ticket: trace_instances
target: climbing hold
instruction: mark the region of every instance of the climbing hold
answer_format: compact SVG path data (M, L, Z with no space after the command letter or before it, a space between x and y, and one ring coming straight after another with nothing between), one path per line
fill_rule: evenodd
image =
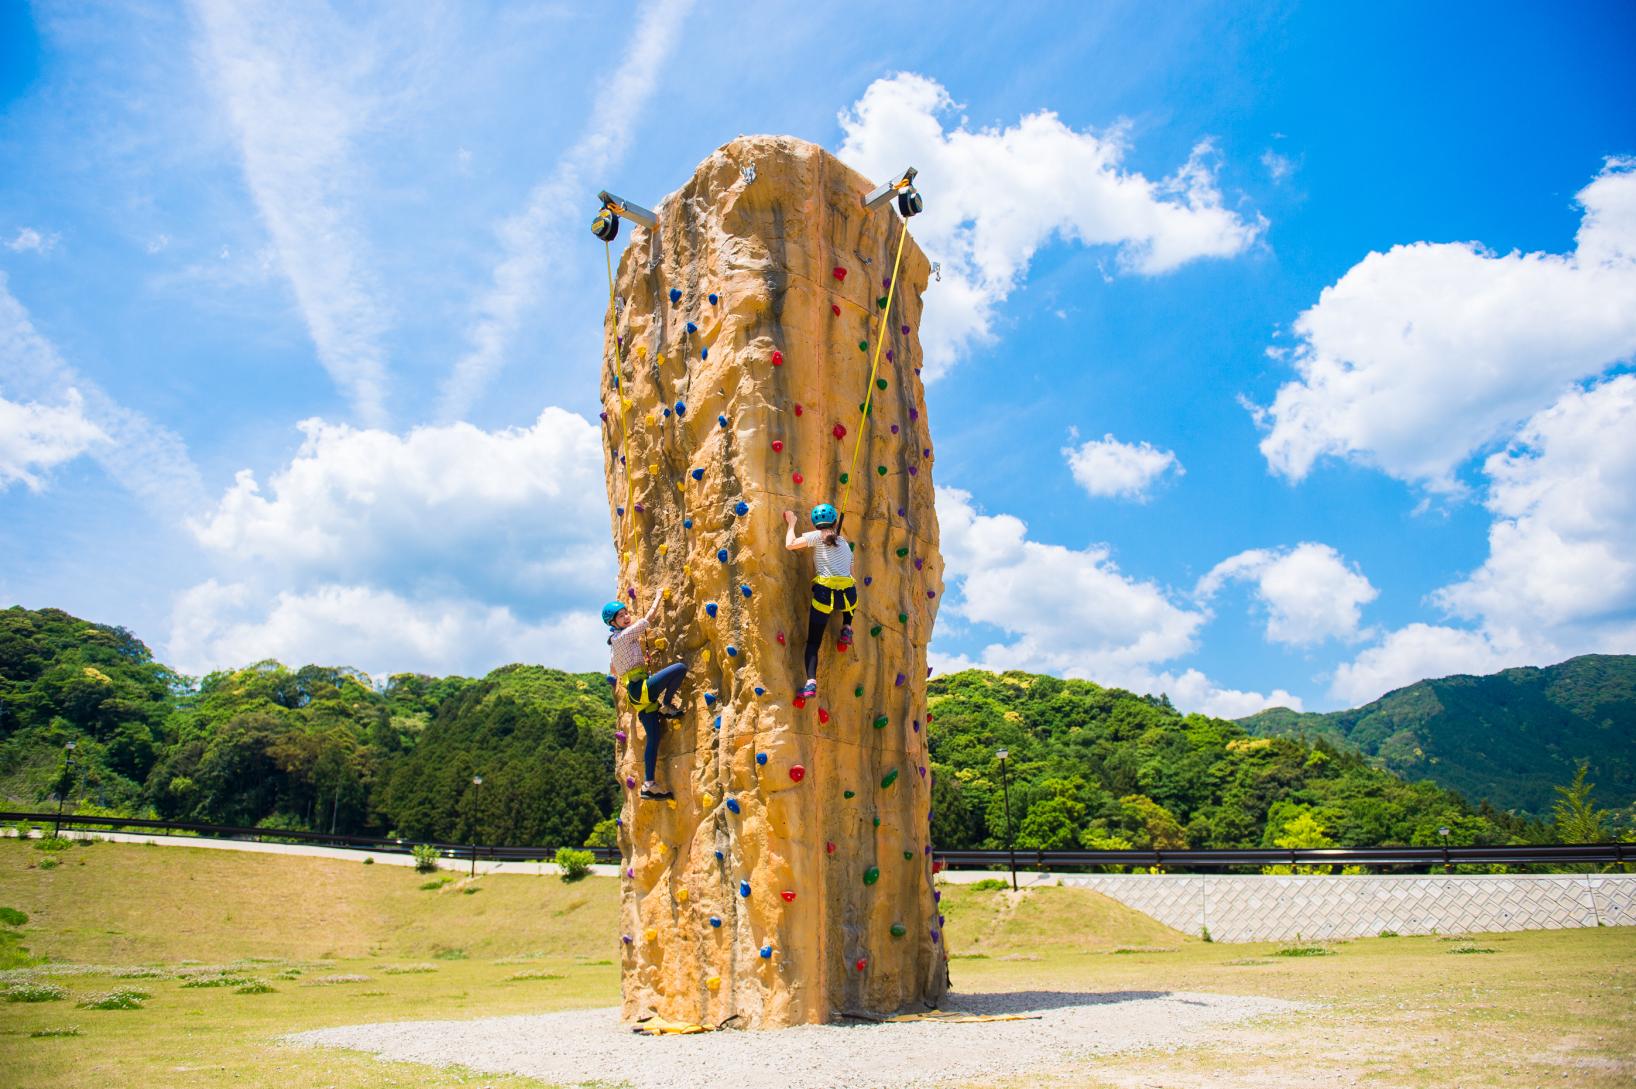
M779 645L786 645L786 637L784 632L781 630L776 633L776 640Z
M900 557L907 557L909 550L907 547L901 547L896 550L896 555Z
M623 742L628 739L626 732L622 730L617 730L615 734L616 741Z
M888 301L886 296L881 296L877 298L877 307L883 310L886 306Z
M866 587L872 585L872 576L866 576L864 579L864 584Z
M783 357L781 351L775 350L772 354L771 361L774 366L781 366L783 363Z
M717 696L713 693L708 692L704 694L704 696L707 706L714 706L717 700Z
M668 543L660 543L657 547L658 554L662 556L668 553Z
M713 915L709 917L709 923L712 928L720 928L722 924L720 917Z
M836 267L832 269L832 274L835 280L843 282L847 273L846 269L842 267Z
M787 904L793 902L796 898L796 893L792 890L783 890L780 895Z
M899 434L899 425L893 424L890 429L892 434Z
M893 923L890 928L890 934L894 937L903 937L906 933L906 927L900 923Z
M718 295L713 292L707 295L709 304L714 305L718 304Z
M916 570L922 570L924 565L924 557L916 557L914 564Z
M849 480L849 473L844 472L839 475L839 483L846 484Z
M885 715L881 715L876 718L873 723L874 728L879 729L884 728L889 722L889 717Z
M876 382L877 389L884 390L888 388L888 381L884 378L878 378Z
M901 623L907 623L908 619L908 615L901 611L898 615L898 621Z
M842 425L837 422L832 429L832 435L838 440L843 439L847 433L847 429Z
M906 324L900 327L900 330L903 335L908 335L910 331L910 326Z
M871 627L870 632L871 636L879 637L883 629L881 625L875 625Z
M713 725L713 729L719 731L722 724L722 716L718 715L714 717Z
M708 360L708 347L702 347L700 352L700 356L701 360Z
M677 890L676 897L677 901L681 903L686 903L689 897L689 891L684 887Z
M686 408L685 403L681 401L677 401L674 406L675 411L677 416L684 416Z
M879 828L881 824L881 820L877 815L873 820L873 825L875 828Z
M703 468L694 468L690 474L695 481L703 480L702 479L704 472Z
M804 709L806 701L804 697L800 696L797 696L792 699L793 705L796 709Z
M784 445L782 440L773 440L771 445L774 452L782 452Z
M630 879L634 878L634 868L627 867L625 873L627 878Z
M725 548L717 550L717 558L719 562L725 563L728 559L728 552Z
M799 764L791 766L788 773L790 778L793 782L800 782L804 779L805 773L805 767Z
M697 324L691 321L688 321L685 326L687 334L691 335L697 331Z
M718 425L723 428L727 428L728 422L727 417L724 415L718 415Z
M625 781L627 788L631 789L635 787L636 783L633 777L627 777Z
M798 417L803 416L803 406L798 403L793 406L794 414Z
M855 797L855 792L851 790L846 790L842 792L845 799L850 799Z
M855 697L862 697L864 693L863 686L859 685L854 690Z
M771 959L773 952L771 945L764 945L759 949L759 954L762 959Z
M894 358L894 352L892 349L888 349L885 353L886 358L890 363Z
M714 796L706 793L700 796L700 802L701 808L708 809L714 804Z
M863 873L863 883L867 886L873 886L878 880L880 875L878 867L871 866Z
M742 811L740 804L736 798L729 798L726 802L726 806L731 813L738 814ZM743 887L747 889L747 882Z
M767 764L768 760L768 754L764 752L761 752L756 754L755 760L757 764L763 766Z
M927 769L923 766L919 766L918 771L921 778L924 779L927 774ZM918 722L916 728L918 733Z
M867 959L863 958L859 958L855 964L856 970L860 973L865 972L867 965Z
M868 344L867 340L860 340L858 344L859 350L867 352L868 348Z
M621 936L623 943L629 945L634 943L632 936L627 934Z
M645 941L650 942L656 941L658 936L657 930L653 928L649 928L644 931L643 937Z
M689 518L682 518L682 529L693 529L693 519Z
M893 768L881 779L881 789L889 788L896 780L899 774L899 769Z
M721 976L712 976L704 981L704 985L713 991L717 991L721 990Z
M792 480L794 484L799 485L804 484L804 476L799 472L792 473Z
M887 466L881 465L877 467L877 475L884 477L888 473Z
M761 686L756 686L753 690L755 695L759 697L765 694L765 689Z
M729 644L726 648L726 652L729 657L736 657L738 654L738 648L734 645Z
M912 477L918 476L917 467L913 466L908 466L908 474Z
M672 288L669 293L670 301L673 303L680 301L682 297L682 292L678 289Z
M752 588L747 584L741 584L740 589L741 595L746 598L752 597Z
M832 304L832 314L838 317L841 313L841 309L838 304Z
M735 513L742 516L748 512L749 506L747 502L741 500L736 503L734 509Z
M708 616L712 618L716 617L718 612L718 605L714 601L705 603L705 610Z
M918 409L912 407L909 411L909 416L912 421L918 420Z
M836 843L830 841L826 843L826 852L829 854L834 854L836 850Z
M830 714L825 708L819 708L818 713L818 717L821 724L827 724L830 719Z
M895 681L895 687L900 687L904 684L906 677L903 673L897 673Z
M930 935L931 941L935 944L937 944L939 939L939 935L937 930L931 930Z
M725 856L723 852L719 849L714 852L715 857L717 861L723 861Z
M616 506L616 515L623 518L625 511L622 506Z

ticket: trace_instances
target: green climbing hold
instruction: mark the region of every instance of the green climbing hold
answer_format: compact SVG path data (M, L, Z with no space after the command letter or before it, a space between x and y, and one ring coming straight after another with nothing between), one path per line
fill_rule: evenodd
M888 300L886 296L877 297L877 304L878 308L883 309L887 306Z
M865 340L861 340L858 345L859 349L862 351L868 351L868 342Z
M855 797L855 792L851 790L847 790L843 791L843 798L850 799Z
M908 619L908 614L899 612L898 616L899 622L902 623L907 623Z
M879 637L883 629L881 625L876 625L871 627L870 634L874 637Z
M877 467L877 474L881 476L887 475L887 467L883 465Z
M901 558L906 557L908 554L909 549L906 547L901 547L896 550L896 555Z
M900 923L893 923L890 928L890 932L893 937L902 937L906 935L906 927ZM907 858L908 853L905 854Z
M877 389L884 390L888 389L888 383L886 379L881 378L876 381Z
M909 851L904 851L903 856L906 861L909 861L913 859L913 852Z
M849 479L849 474L845 472L842 472L839 477L840 483L844 484L848 483Z
M893 768L882 778L881 783L882 790L888 788L897 780L899 773L899 769Z
M878 816L873 819L873 824L876 828L880 827L881 821Z
M889 717L885 715L881 715L875 719L873 724L874 728L879 729L884 728L889 722Z
M870 866L865 872L863 876L863 881L866 886L872 886L879 880L879 871L878 867Z
M861 698L864 693L864 687L860 685L855 688L854 693L855 697Z

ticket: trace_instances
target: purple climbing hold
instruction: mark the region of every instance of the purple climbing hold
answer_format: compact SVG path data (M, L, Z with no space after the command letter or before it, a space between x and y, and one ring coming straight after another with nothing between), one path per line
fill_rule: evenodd
M627 935L622 935L622 939L623 943L628 945L633 944L633 939L631 935L625 934Z
M614 735L617 742L623 742L628 739L626 732L622 730L617 730Z
M897 673L895 681L895 687L900 687L904 684L906 677L903 673Z
M888 362L893 361L894 357L894 352L892 349L888 349L885 353L885 356Z
M933 944L937 944L939 939L938 931L934 929L930 933L930 937Z
M636 783L633 777L626 777L625 782L627 788L635 788Z
M941 891L934 891L934 902L940 902L941 898Z
M914 408L910 408L909 413L911 421L918 420L918 409Z
M924 561L923 557L915 557L914 564L916 570L922 570L924 565Z
M906 324L900 327L900 330L903 335L908 335L910 331L910 326Z
M634 508L637 513L644 513L645 511L643 504L637 503Z
M634 878L634 868L627 868L626 873L626 878Z
M923 458L926 458L930 456L930 448L923 448L922 455Z
M928 599L934 599L936 595L936 591L932 590L926 591Z
M599 414L602 421L605 422L608 420L608 414L605 410Z
M890 287L891 283L891 277L883 277L882 282L883 287Z
M897 513L899 517L905 517L906 513L905 508L901 507L897 509Z
M924 779L927 773L927 769L923 766L919 766L918 770L920 777Z
M620 517L624 516L625 510L621 505L616 508L616 515Z
M898 424L893 424L890 428L892 434L898 434L900 429Z
M910 476L917 476L917 467L913 466L908 467L908 472Z
M913 731L917 733L920 731L920 724L918 720L916 720L912 723Z

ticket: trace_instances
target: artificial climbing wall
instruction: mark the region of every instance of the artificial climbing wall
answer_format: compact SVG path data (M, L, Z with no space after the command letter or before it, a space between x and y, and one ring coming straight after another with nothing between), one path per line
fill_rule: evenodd
M623 1015L756 1029L830 1020L839 1013L919 1009L940 999L948 979L928 842L931 790L926 733L926 652L943 583L917 332L929 265L912 238L906 241L890 306L885 301L903 221L891 206L866 212L860 198L874 184L814 145L790 138L743 137L721 148L657 208L657 232L624 226L602 380L607 487L622 590L644 610L656 593L666 599L649 646L650 669L680 658L689 665L685 716L666 725L659 774L674 802L639 801L642 731L622 699L617 770L626 793L620 820ZM820 696L798 707L813 555L784 549L784 510L806 514L819 501L841 502L867 387L874 392L844 514L860 595L854 647L838 652L834 619L820 661ZM870 359L886 316L877 380L870 387Z

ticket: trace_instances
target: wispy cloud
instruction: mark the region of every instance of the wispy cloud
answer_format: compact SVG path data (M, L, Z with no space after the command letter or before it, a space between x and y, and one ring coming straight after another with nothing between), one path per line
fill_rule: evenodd
M550 250L564 221L580 222L575 214L594 178L614 165L629 137L634 121L656 86L666 58L681 36L681 24L693 5L693 0L653 0L642 12L621 65L598 91L592 123L563 155L550 175L532 190L523 209L498 227L502 252L489 285L475 304L475 319L467 334L468 347L441 388L440 414L447 420L466 416L492 377L504 366L509 345L527 308L539 298Z
M381 341L389 323L388 305L371 267L368 247L349 215L354 136L377 108L371 95L360 89L360 75L371 70L374 58L370 40L347 32L330 13L280 4L194 0L202 35L198 49L233 127L247 183L322 364L365 422L380 423L386 416L387 368Z
M15 236L4 244L8 250L15 253L32 252L42 255L48 254L55 249L61 237L56 233L43 233L34 228L25 226L20 228Z
M56 405L90 430L81 430L80 450L95 458L104 470L146 505L175 520L203 505L204 493L200 477L180 436L114 401L101 388L70 366L51 342L36 329L26 309L10 292L4 275L0 273L0 387L39 406Z

